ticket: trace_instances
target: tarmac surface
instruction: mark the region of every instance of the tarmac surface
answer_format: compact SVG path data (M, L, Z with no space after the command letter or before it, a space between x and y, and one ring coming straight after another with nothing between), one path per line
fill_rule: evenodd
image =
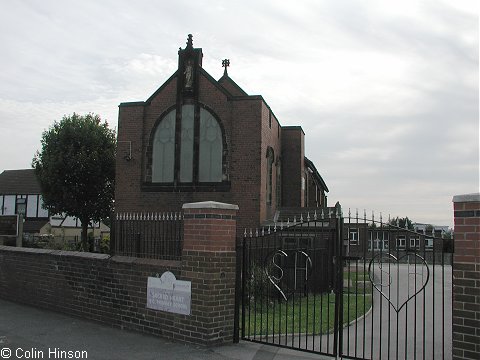
M196 360L226 360L230 359L243 360L270 360L333 359L325 356L243 341L238 344L233 344L209 348L180 343L157 337L128 331L76 318L63 314L18 304L0 299L0 360L7 359L66 359L70 358L103 360L116 359L134 359L145 360L149 359Z

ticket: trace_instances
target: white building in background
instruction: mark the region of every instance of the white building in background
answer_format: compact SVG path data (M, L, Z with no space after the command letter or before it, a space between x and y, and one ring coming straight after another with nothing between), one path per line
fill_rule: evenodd
M80 238L81 232L81 222L74 217L70 217L62 215L54 215L50 216L49 211L43 208L43 199L40 186L33 169L23 169L19 170L5 170L0 175L0 215L13 215L24 212L25 216L23 230L26 238L34 236L51 236L70 240L76 237ZM105 233L109 233L109 228L102 223L96 223L89 228L89 232L93 232L94 237L100 237Z

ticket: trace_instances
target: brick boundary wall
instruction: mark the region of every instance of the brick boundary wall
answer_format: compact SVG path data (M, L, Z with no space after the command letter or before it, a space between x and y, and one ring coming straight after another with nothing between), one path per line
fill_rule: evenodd
M454 220L455 224L454 233L455 249L453 269L453 359L480 359L480 193L453 196L454 210Z
M210 202L184 205L185 216L184 245L181 261L152 260L102 254L0 246L0 298L52 310L130 330L138 331L176 340L208 346L232 342L234 330L235 278L236 261L235 248L237 206ZM175 314L146 308L148 277L157 277L167 271L172 272L178 280L191 281L191 315Z

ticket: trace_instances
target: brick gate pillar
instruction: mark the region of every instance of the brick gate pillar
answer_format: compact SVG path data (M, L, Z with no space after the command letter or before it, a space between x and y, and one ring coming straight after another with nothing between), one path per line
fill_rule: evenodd
M191 327L183 330L191 332L190 336L198 336L198 342L207 345L216 345L233 341L234 327L236 256L235 248L236 240L236 218L238 206L210 201L204 202L184 204L184 240L182 256L183 276L191 279L192 290L191 314L192 318Z
M453 359L480 359L480 193L453 196L454 208L454 240L455 248L453 268Z

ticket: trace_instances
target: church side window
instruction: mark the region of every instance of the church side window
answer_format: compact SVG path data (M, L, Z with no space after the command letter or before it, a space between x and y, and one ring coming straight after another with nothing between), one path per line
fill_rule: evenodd
M271 206L272 200L272 194L273 176L273 172L274 154L273 149L269 147L267 151L267 204Z

